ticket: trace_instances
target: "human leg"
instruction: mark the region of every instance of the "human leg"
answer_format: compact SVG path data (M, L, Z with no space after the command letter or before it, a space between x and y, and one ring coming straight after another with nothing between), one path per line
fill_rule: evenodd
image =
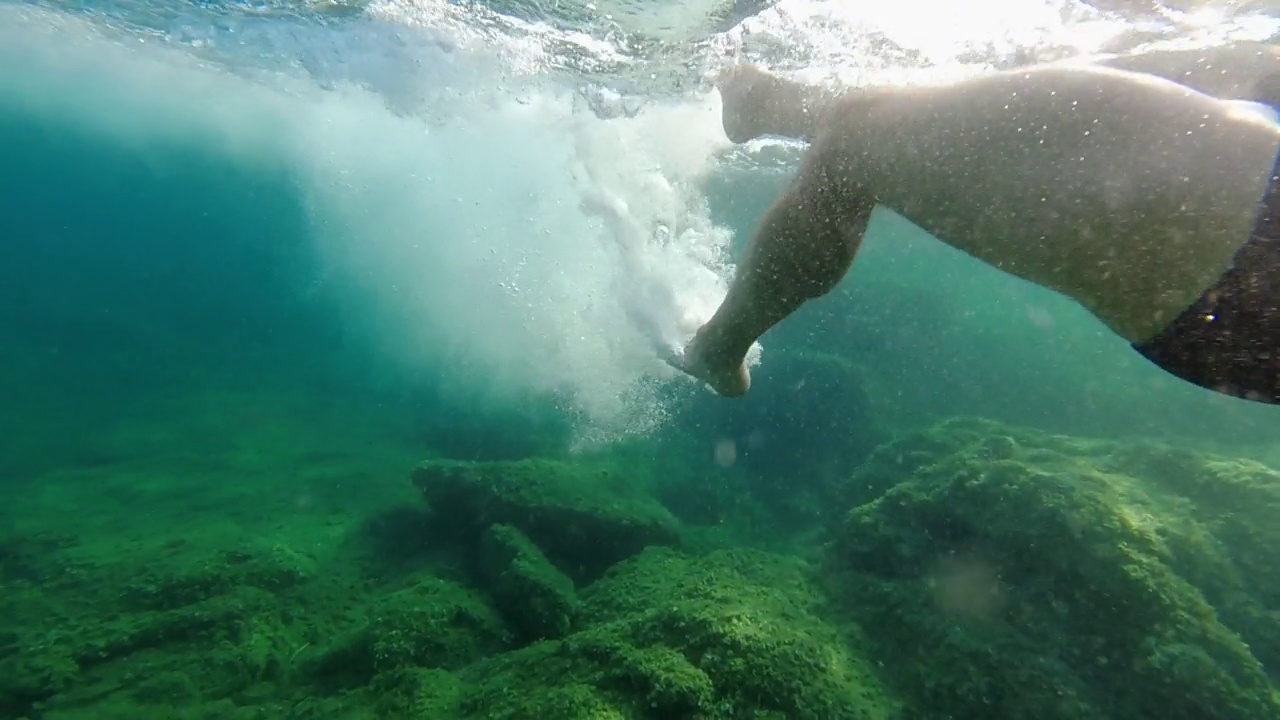
M1077 59L1119 69L1156 75L1220 99L1252 101L1274 106L1280 103L1280 49L1270 44L1255 42L1236 42L1210 48L1161 50Z
M725 70L716 81L721 94L723 124L727 136L735 143L743 143L764 135L773 135L798 139L814 137L827 107L839 96L839 92L822 85L801 83L774 75L752 65L738 65Z
M820 146L811 150L795 180L766 214L741 259L727 295L711 319L701 327L676 363L678 368L708 383L719 394L730 397L744 395L751 382L743 361L752 344L768 330L797 310L805 301L826 294L845 276L852 262L875 203L856 186Z

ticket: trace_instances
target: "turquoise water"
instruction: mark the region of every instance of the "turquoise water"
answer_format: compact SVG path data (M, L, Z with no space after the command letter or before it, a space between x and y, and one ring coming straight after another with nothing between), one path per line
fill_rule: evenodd
M720 300L737 251L794 166L795 150L731 148L705 75L734 49L783 67L810 62L833 74L981 68L1113 25L1136 33L1142 21L1066 4L1054 27L1037 17L964 46L933 45L884 16L818 23L810 7L712 6L502 6L424 2L418 5L0 4L0 480L9 499L1 510L0 717L1275 717L1274 594L1267 525L1280 482L1251 460L1280 465L1276 409L1222 397L1168 378L1072 303L956 253L886 210L876 217L854 269L839 288L766 336L750 397L724 402L672 374L655 352L683 341ZM995 572L1011 587L1002 626L943 642L945 631L894 578L935 567L928 553L962 558L938 572L971 584ZM1072 562L1151 568L1172 598L1151 613L1219 613L1200 638L1173 621L1096 610L1135 588L1120 581L1072 596ZM1184 650L1141 657L1142 640L1099 655L1167 670L1140 680L1189 686L1184 716L1082 662L1088 638L1127 623ZM1079 499L1079 516L1151 541L1151 556L1120 562L1108 549L1142 542L1077 527L1080 548L1019 521L1052 511ZM1049 480L1042 495L1014 483L990 496L938 490L973 467L1011 457ZM770 659L783 675L814 653L833 659L800 690L716 666L713 653ZM671 596L691 601L685 620L707 630L696 650L637 629ZM465 461L487 501L442 493L446 470L409 474L421 462ZM513 570L489 573L495 552L534 557L561 579L512 588ZM939 680L986 649L1006 653L980 680ZM896 487L923 503L900 517L869 502ZM562 677L544 674L547 636L564 637ZM1099 622L1059 623L1035 614L1054 603ZM457 621L447 631L414 617L434 602ZM1038 692L1056 684L1081 705L1043 705ZM928 660L891 651L901 644L952 648ZM518 487L564 493L546 512ZM540 592L581 610L529 611ZM541 701L525 707L497 697L504 684ZM1031 657L1045 665L1039 680L1012 676ZM750 644L771 633L797 654ZM1233 511L1263 530L1231 531ZM973 503L967 521L938 518ZM981 515L1004 497L1010 514ZM1008 437L1026 456L997 449ZM569 525L572 542L546 528Z

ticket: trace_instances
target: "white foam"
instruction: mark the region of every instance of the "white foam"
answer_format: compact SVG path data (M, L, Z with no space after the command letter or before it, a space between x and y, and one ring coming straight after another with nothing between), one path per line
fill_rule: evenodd
M568 398L596 435L643 430L662 417L652 381L673 376L656 351L682 343L711 313L725 290L727 232L712 225L696 184L723 140L713 99L678 105L653 104L632 117L599 120L563 86L526 83L517 90L504 90L479 60L470 74L453 69L447 77L475 83L448 87L456 101L422 116L391 111L382 97L338 78L327 91L311 83L282 77L262 83L201 64L181 53L109 40L79 21L35 10L4 13L0 99L72 119L108 142L126 142L141 153L164 152L178 142L235 154L240 160L286 168L305 191L318 247L328 261L331 281L353 288L376 316L359 320L380 327L385 349L409 366L438 367L447 360L451 377L521 390L554 391Z
M727 232L712 225L695 183L718 145L715 109L707 105L653 106L628 119L598 120L567 93L546 90L517 98L493 98L483 114L470 114L465 121L430 127L359 105L359 91L314 110L299 139L317 180L315 202L328 224L320 230L327 251L347 276L358 278L394 321L396 350L428 361L437 342L452 343L459 356L484 368L497 382L567 393L600 433L644 430L662 414L648 386L653 378L671 376L658 354L682 344L711 313L725 292Z

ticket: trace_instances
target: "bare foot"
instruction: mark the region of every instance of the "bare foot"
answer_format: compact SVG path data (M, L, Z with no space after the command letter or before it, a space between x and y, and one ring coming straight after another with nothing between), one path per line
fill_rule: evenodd
M707 383L716 393L724 397L739 397L746 394L750 386L750 375L743 361L720 363L713 363L705 351L703 333L699 332L683 351L678 351L667 362L677 369L697 379Z
M758 98L760 88L774 80L771 76L756 66L743 64L731 67L720 73L716 83L722 97L722 123L727 136L733 143L744 143L761 135L759 115Z

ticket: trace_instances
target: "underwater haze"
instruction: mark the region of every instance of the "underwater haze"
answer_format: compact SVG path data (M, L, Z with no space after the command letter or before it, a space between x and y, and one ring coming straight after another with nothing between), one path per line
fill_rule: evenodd
M752 348L753 390L742 400L719 399L664 363L716 310L754 226L795 170L803 145L770 139L735 147L723 134L714 72L741 59L821 81L907 83L1074 55L1270 39L1280 26L1265 7L1013 0L965 6L939 2L559 2L0 2L0 524L0 720L146 718L1280 718L1280 418L1276 408L1217 395L1166 376L1073 302L955 252L892 212L878 208L851 274Z

